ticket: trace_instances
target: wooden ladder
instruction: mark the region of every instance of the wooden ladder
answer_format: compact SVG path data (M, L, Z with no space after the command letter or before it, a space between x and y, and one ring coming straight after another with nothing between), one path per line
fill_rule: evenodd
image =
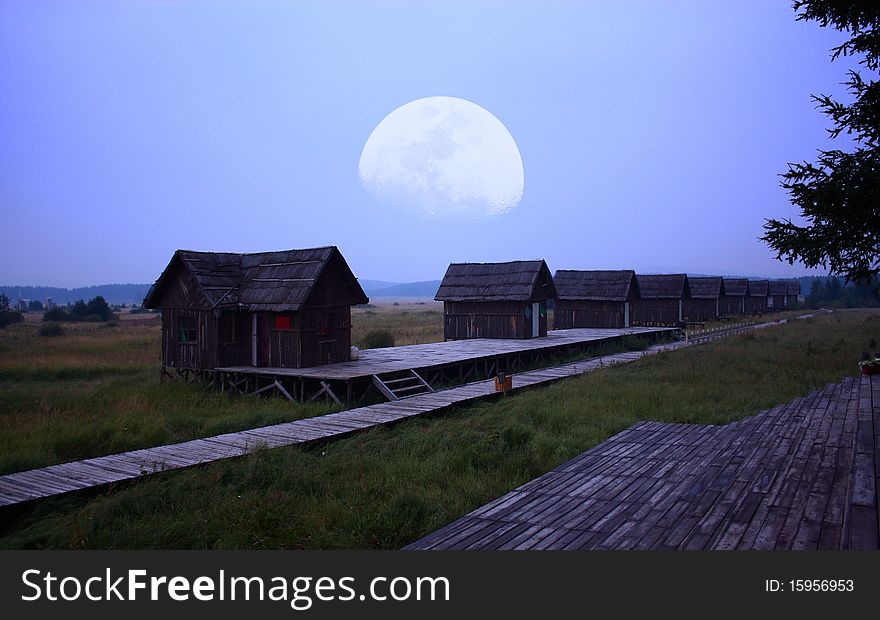
M372 384L390 401L396 401L404 398L435 391L415 370L410 369L405 371L399 371L372 375Z

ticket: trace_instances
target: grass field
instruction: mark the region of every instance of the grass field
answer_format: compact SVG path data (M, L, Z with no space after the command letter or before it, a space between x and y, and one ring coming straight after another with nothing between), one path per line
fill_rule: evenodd
M170 382L159 384L160 332L158 317L151 315L122 315L119 324L64 323L62 337L39 337L38 315L32 312L26 322L0 330L0 464L0 474L52 464L309 417L333 410L325 404L299 405L280 400L245 397L233 398L201 387ZM390 329L399 345L442 340L442 316L434 307L413 302L397 306L389 304L374 308L356 309L353 314L353 335L355 342L374 329Z
M652 356L628 365L609 368L500 401L479 404L378 429L310 449L288 448L263 451L249 457L156 476L106 490L53 498L0 512L0 546L40 548L398 548L567 460L640 419L687 422L721 423L748 415L854 373L861 351L876 349L880 336L880 312L845 311L795 322L693 348Z
M352 311L352 343L358 346L363 346L363 338L368 332L376 330L386 330L394 335L396 346L437 342L443 341L442 304L431 301L409 301L393 302L389 301L364 307L355 307Z

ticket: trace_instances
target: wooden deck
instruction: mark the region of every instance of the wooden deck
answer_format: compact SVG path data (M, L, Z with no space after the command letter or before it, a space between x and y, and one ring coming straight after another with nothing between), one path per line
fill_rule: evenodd
M640 422L544 475L504 495L406 548L418 549L878 549L878 489L880 433L880 375L851 378L746 419L722 426Z
M549 331L546 337L520 340L488 339L484 338L392 347L360 351L360 360L305 368L285 368L242 366L217 368L218 371L246 374L261 374L331 380L354 380L387 373L413 369L417 370L527 352L547 351L587 343L598 343L604 340L613 340L629 334L641 335L675 331L670 328L633 327L625 329L607 329L593 328Z

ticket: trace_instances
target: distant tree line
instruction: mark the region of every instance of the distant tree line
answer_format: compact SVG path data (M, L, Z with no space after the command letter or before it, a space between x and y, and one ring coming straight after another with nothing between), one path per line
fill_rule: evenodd
M5 295L12 299L20 298L34 300L45 300L50 297L57 305L64 305L71 304L80 299L88 300L101 295L110 304L135 303L140 304L150 288L150 284L108 284L74 288L70 289L57 287L0 284L0 293Z
M847 308L862 307L880 307L880 297L877 293L880 282L877 278L857 283L845 284L841 278L831 276L826 279L819 278L814 280L810 291L805 300L805 304L810 308L827 307Z
M99 295L86 302L81 299L68 307L57 306L45 312L43 316L43 321L77 321L104 322L114 320L116 317L109 305L103 297Z

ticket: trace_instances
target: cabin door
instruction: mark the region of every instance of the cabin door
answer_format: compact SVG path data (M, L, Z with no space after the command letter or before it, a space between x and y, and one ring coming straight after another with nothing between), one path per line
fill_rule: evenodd
M629 302L624 302L624 327L626 328L630 327L630 306Z
M532 303L532 337L539 337L540 333L540 303Z

